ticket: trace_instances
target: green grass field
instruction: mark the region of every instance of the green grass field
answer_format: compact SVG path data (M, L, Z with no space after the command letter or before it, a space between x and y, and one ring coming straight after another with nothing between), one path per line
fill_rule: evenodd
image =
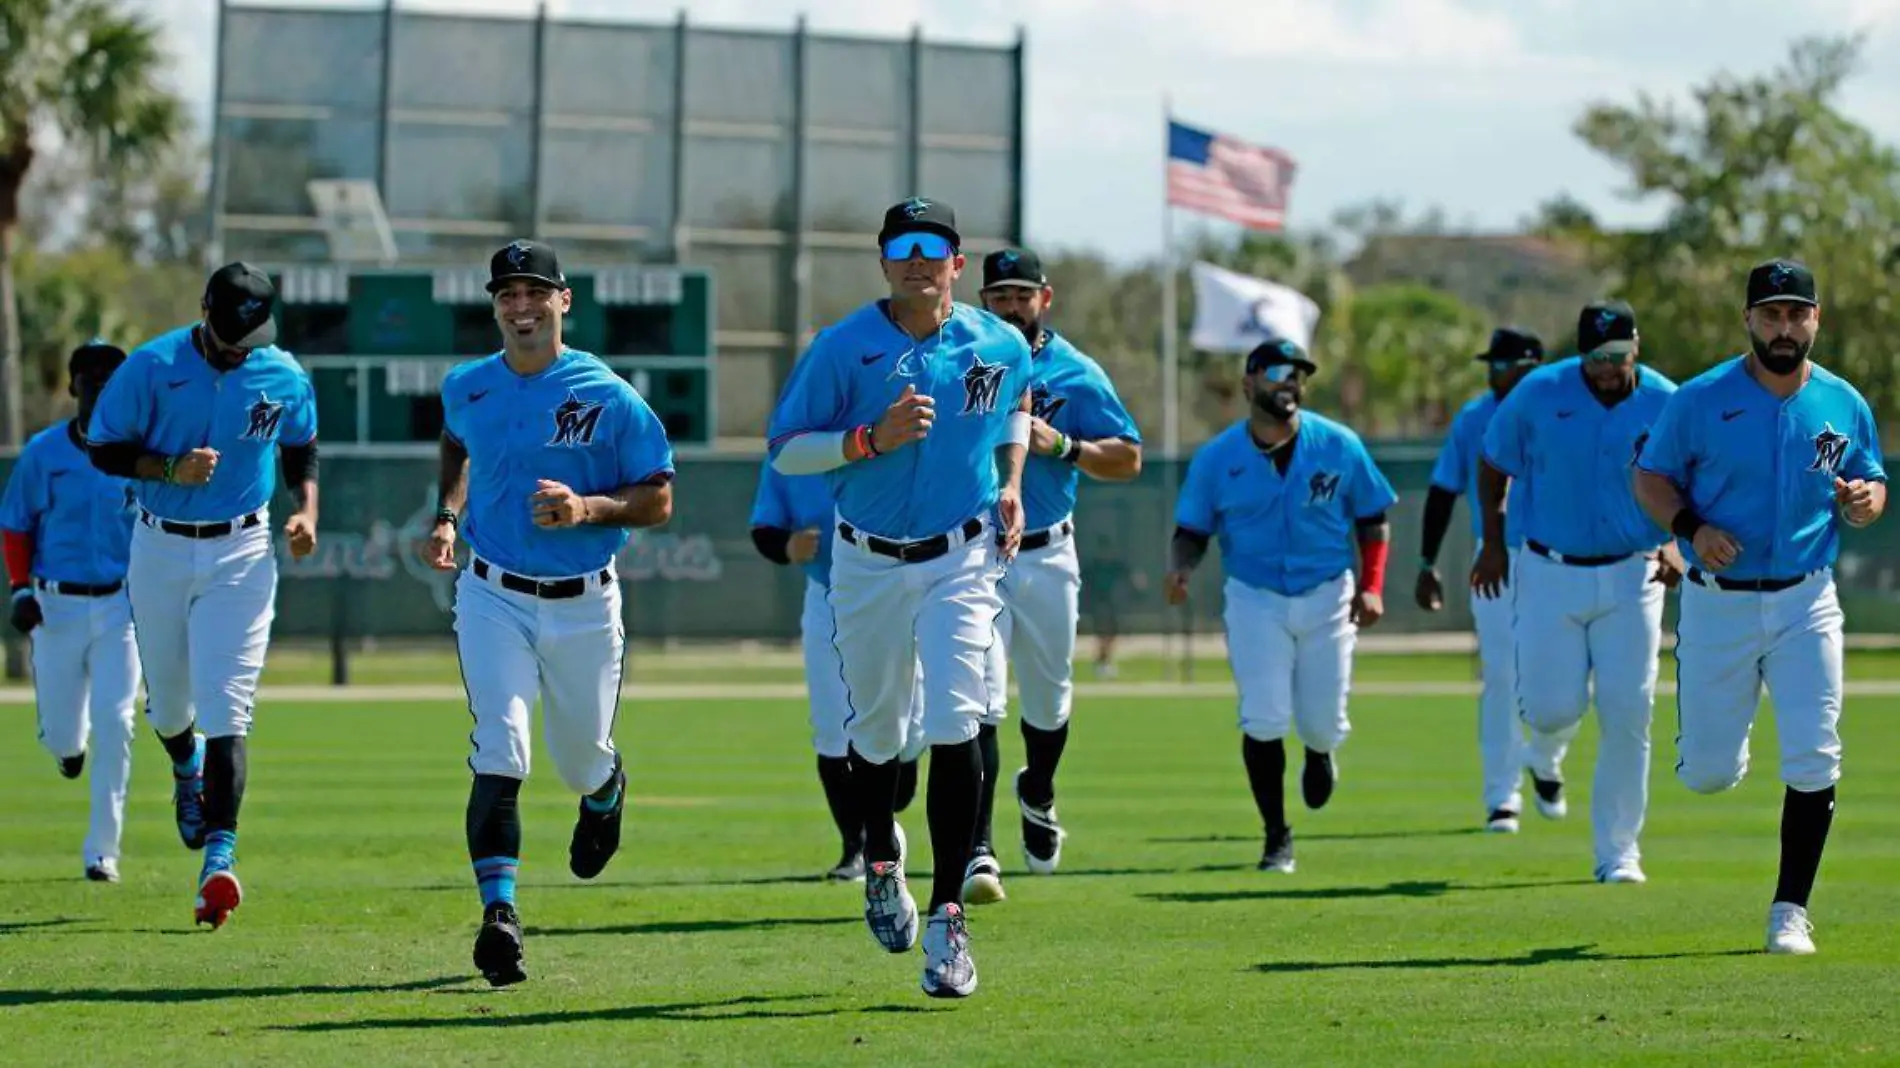
M1820 956L1772 959L1759 952L1775 864L1779 797L1771 723L1763 719L1752 778L1724 797L1694 797L1673 781L1673 706L1659 704L1644 887L1591 884L1588 812L1592 728L1571 755L1572 816L1507 837L1477 833L1475 725L1468 698L1357 698L1339 793L1321 814L1293 805L1299 872L1264 876L1228 699L1084 698L1059 785L1069 840L1059 876L1021 875L1012 803L1000 804L1008 901L972 910L972 946L982 986L964 1003L932 1002L917 989L921 952L895 958L876 948L861 920L861 889L816 880L835 852L797 701L628 701L619 723L634 790L625 847L597 884L579 884L564 869L574 802L543 763L523 796L526 834L521 892L530 982L491 992L468 958L479 909L462 842L467 714L459 702L266 704L258 713L239 861L248 899L223 931L192 930L190 909L197 864L171 830L166 769L149 732L139 738L122 885L79 880L85 797L31 741L30 709L11 705L0 758L0 823L7 829L0 899L0 1031L8 1064L384 1063L897 1064L1566 1064L1895 1063L1900 1045L1900 700L1852 698L1846 718L1847 778L1814 905ZM921 802L908 813L914 892L927 896L928 853ZM1381 678L1427 659L1368 659ZM1006 773L1021 751L1012 728L1005 736Z

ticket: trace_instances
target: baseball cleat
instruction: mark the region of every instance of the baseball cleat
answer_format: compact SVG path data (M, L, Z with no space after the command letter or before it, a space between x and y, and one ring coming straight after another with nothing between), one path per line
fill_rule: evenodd
M617 756L612 775L618 788L614 806L606 812L597 812L590 808L584 796L579 803L579 811L570 844L570 870L578 878L591 879L600 874L620 846L622 817L626 802L627 784L621 760Z
M1486 831L1494 833L1517 833L1519 829L1519 812L1508 808L1500 808L1491 811L1486 820Z
M833 882L857 882L865 879L866 867L862 851L852 850L845 853L837 863L825 873L825 880Z
M1317 752L1308 747L1301 781L1303 798L1307 808L1316 810L1324 807L1330 799L1339 777L1335 761L1330 754Z
M1026 867L1034 874L1049 874L1057 870L1066 834L1060 826L1053 799L1046 806L1037 806L1024 799L1021 788L1021 780L1028 770L1024 767L1018 770L1014 781L1021 815L1021 826Z
M1598 882L1608 884L1638 884L1645 883L1647 879L1638 862L1633 860L1627 860L1608 865L1600 865L1595 872L1595 877Z
M932 997L947 998L967 997L976 990L977 979L973 961L968 951L968 934L963 909L954 903L945 903L936 910L929 919L923 938L925 961L921 985L925 993Z
M988 850L980 848L974 852L967 866L963 886L963 896L967 904L978 905L1000 902L1006 897L1000 876L1000 864Z
M195 925L208 924L215 930L221 927L241 902L241 887L235 874L227 868L204 875L195 902Z
M75 756L58 758L57 762L59 773L62 777L69 780L78 778L82 772L85 764L86 754L82 752Z
M187 776L179 776L174 769L174 809L176 826L181 840L188 850L198 851L204 847L206 832L204 813L204 786L203 765L205 742L203 735L195 735L197 771Z
M1786 902L1776 902L1771 907L1767 928L1766 952L1773 954L1808 955L1817 952L1811 936L1813 929L1805 907Z
M901 862L881 861L869 865L865 883L865 918L873 937L890 953L905 953L915 945L918 937L918 909L908 890Z
M89 881L111 883L116 883L120 881L120 876L116 865L116 861L111 858L101 857L89 863L85 869L85 878Z
M473 952L473 963L491 987L501 987L524 981L527 977L523 964L523 935L519 918L512 906L503 902L486 907Z
M1292 835L1290 828L1282 828L1267 835L1262 857L1257 870L1289 874L1295 871L1295 862Z
M1543 780L1532 774L1532 778L1538 811L1545 818L1555 820L1564 818L1567 813L1567 803L1562 782Z

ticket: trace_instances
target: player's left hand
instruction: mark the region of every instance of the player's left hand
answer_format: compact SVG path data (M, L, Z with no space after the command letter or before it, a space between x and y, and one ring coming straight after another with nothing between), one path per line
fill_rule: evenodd
M1048 456L1052 451L1056 442L1056 432L1052 426L1041 418L1032 416L1029 449L1032 454Z
M1845 521L1854 526L1863 526L1872 522L1875 517L1873 484L1863 480L1845 481L1837 476L1834 480L1835 499Z
M538 490L530 499L533 512L533 520L536 526L549 529L574 527L579 525L585 520L585 500L565 484L545 479L537 480Z
M1024 515L1019 491L1005 487L1001 494L998 503L998 515L1001 526L1001 554L1004 560L1013 560L1019 548L1024 527Z
M306 512L299 511L291 515L285 524L284 533L293 559L302 559L308 556L314 551L317 541L316 517Z
M1354 595L1351 607L1351 621L1357 626L1363 628L1374 626L1384 615L1382 594L1359 589Z
M811 561L817 557L819 546L819 531L815 528L809 528L792 533L787 544L787 556L792 563L803 564Z
M1674 541L1662 545L1658 552L1656 560L1656 567L1651 580L1668 588L1675 588L1687 572L1687 565Z
M13 595L10 613L10 623L19 634L30 634L32 630L43 622L43 615L41 607L29 588L22 588Z

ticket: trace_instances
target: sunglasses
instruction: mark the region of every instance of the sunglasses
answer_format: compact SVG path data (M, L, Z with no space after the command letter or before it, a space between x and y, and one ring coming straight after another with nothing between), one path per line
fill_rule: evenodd
M1297 381L1303 381L1306 376L1305 368L1291 363L1276 363L1257 368L1254 371L1270 382L1278 384Z
M1526 358L1492 360L1487 362L1489 372L1494 374L1507 372L1521 366L1536 366L1540 362L1537 358L1524 357Z
M955 244L942 235L929 232L913 232L898 235L883 242L882 247L883 258L890 261L906 261L917 255L930 262L950 259L957 251Z

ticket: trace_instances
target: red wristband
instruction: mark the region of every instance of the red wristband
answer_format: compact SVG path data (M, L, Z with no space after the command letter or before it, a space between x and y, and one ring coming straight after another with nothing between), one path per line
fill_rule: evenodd
M1360 587L1365 591L1382 596L1390 544L1388 540L1361 540L1360 547L1363 559L1364 575Z
M854 436L859 446L862 458L868 459L881 455L875 446L874 433L874 427L868 423L858 427L854 432Z

